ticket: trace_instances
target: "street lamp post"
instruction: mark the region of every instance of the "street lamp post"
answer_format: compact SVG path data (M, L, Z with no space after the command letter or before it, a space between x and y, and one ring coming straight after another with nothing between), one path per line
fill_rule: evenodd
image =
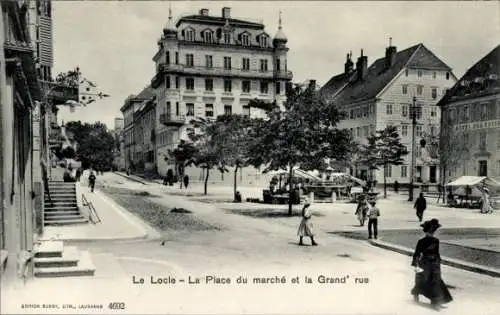
M415 135L417 110L416 103L416 98L414 95L412 104L410 108L410 113L412 121L412 135L411 140L412 144L411 153L411 159L410 178L409 197L408 201L413 201L414 197L414 184L415 170L414 172L415 166L416 153L415 150Z

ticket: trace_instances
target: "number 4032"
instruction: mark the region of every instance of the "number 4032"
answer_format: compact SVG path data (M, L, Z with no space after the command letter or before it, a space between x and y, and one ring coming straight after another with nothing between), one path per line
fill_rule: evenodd
M124 309L125 309L125 303L123 302L111 302L110 304L109 302L108 308L111 309L117 310Z

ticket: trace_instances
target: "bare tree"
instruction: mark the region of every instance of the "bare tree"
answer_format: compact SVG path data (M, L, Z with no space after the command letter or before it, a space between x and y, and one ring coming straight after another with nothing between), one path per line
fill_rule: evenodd
M439 162L441 183L442 187L448 182L447 173L461 165L469 158L470 151L469 148L470 143L468 134L466 130L462 130L454 125L449 117L442 117L441 122L441 127L439 135L425 135L426 142L431 146L438 147L437 157ZM445 202L446 194L443 190L443 202Z

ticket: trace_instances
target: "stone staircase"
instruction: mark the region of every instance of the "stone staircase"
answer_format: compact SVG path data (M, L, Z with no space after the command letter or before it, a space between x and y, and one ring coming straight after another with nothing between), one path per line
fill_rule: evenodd
M44 226L62 225L83 224L88 223L88 219L82 215L77 205L76 183L72 182L54 181L49 181L49 187L51 200L49 200L49 194L45 191L44 204Z
M76 247L70 246L64 246L63 241L43 241L36 245L35 244L34 271L34 276L38 278L57 277L88 276L94 276L95 272L95 268L92 262L89 251L79 251Z

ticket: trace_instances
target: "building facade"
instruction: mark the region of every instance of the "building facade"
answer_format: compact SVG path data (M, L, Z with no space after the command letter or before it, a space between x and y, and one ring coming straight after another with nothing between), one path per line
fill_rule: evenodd
M437 183L439 179L439 163L436 152L430 155L420 148L420 140L432 135L439 135L440 111L437 103L449 88L455 84L457 78L452 74L452 69L421 43L398 52L396 47L391 44L386 49L385 56L376 60L372 65L368 67L368 57L363 54L363 49L354 67L351 53L347 54L344 72L331 78L319 91L327 100L332 101L347 113L347 118L340 123L340 128L348 128L355 139L360 143L366 143L366 138L377 130L381 130L390 125L396 126L404 144L409 152L403 165L390 167L384 170L376 170L372 175L367 165L354 165L350 167L352 174L365 179L372 178L381 184L385 170L389 184L396 181L403 184L411 182L412 121L410 117L410 107L416 105L417 124L415 130L416 163L415 176L416 182Z
M0 25L0 32L3 36L0 57L0 127L1 131L0 160L0 173L1 214L0 245L2 261L2 265L5 269L5 275L1 276L2 281L19 280L25 272L30 273L28 259L32 250L37 232L35 204L36 191L34 187L34 148L39 145L33 141L34 128L33 121L36 108L39 104L42 95L37 75L35 56L35 48L31 40L29 28L28 1L2 1L1 5L2 9L2 19Z
M111 131L115 140L114 158L113 165L114 169L121 171L125 170L125 162L123 157L122 150L124 150L124 119L121 117L116 117L114 121L114 129Z
M442 121L442 129L447 131L442 133L441 141L443 150L449 150L459 145L469 149L459 155L459 159L450 160L446 174L449 179L465 175L476 176L487 176L500 178L500 69L499 65L500 59L500 44L470 68L450 90L448 94L439 102L443 114ZM456 134L461 134L464 143L457 143Z
M286 83L291 81L292 74L287 65L287 39L281 27L281 17L277 34L273 38L266 32L263 24L231 17L231 8L223 8L221 16L210 15L208 9L201 9L197 15L182 16L175 24L170 11L169 19L158 42L158 50L153 58L156 68L156 73L151 82L151 88L156 98L154 130L156 137L154 162L158 174L165 176L169 168L175 172L174 162L169 156L169 151L174 149L181 140L188 140L188 133L192 128L190 121L198 117L213 119L222 114L240 114L263 118L265 111L248 105L251 100L258 99L282 106L286 98L285 93ZM130 130L139 126L132 126L133 119L127 117L133 110L125 105L123 109L125 120L125 157L132 141ZM241 172L240 183L254 183L260 179L260 172L253 169L246 169ZM196 180L204 178L202 169L192 167L185 170L192 180ZM211 181L219 182L224 181L230 182L232 177L221 174L220 178L212 176Z
M155 97L152 98L142 103L140 108L134 113L134 135L135 151L134 160L135 170L141 172L156 172L157 159L156 150L156 108Z

